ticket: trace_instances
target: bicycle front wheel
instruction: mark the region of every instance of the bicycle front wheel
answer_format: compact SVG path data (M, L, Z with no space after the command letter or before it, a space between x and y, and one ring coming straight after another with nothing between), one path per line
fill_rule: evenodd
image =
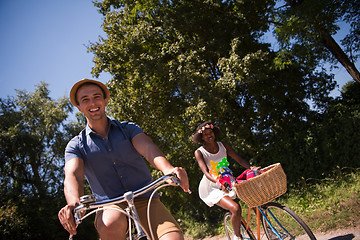
M315 236L310 229L302 219L295 213L287 207L278 203L271 202L264 205L259 208L263 211L262 218L262 223L265 233L269 240L281 239L285 240L290 239L299 239L308 240L306 239L316 240Z
M224 219L224 226L226 234L228 240L233 240L234 238L234 230L231 222L231 218L232 214L229 212L225 214ZM244 240L255 240L255 238L251 231L251 230L246 228L246 224L243 222L243 218L242 220L240 230L241 235Z

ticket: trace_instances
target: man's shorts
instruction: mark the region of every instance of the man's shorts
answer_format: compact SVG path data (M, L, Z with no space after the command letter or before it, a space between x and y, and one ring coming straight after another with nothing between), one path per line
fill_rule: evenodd
M150 224L152 225L152 229L155 239L157 239L167 233L176 231L178 232L182 232L179 225L167 209L160 200L159 198L153 198L151 202L150 209ZM139 217L141 224L145 229L148 234L151 235L148 227L147 210L148 202L149 198L137 198L134 200L137 213ZM125 209L127 207L127 203L123 203L118 205L110 205L106 207L108 207ZM96 213L95 222L96 227L96 221L98 214L102 212L100 211Z

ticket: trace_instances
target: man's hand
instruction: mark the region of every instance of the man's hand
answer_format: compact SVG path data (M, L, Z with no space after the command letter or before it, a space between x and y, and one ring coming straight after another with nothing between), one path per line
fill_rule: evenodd
M167 173L169 174L173 173L174 174L177 176L180 181L180 186L185 192L189 192L189 182L187 174L185 170L181 167L174 167L171 172Z
M59 217L60 222L64 228L66 230L72 235L76 235L76 227L75 220L72 213L75 206L71 206L67 205L61 209L58 214L58 219Z

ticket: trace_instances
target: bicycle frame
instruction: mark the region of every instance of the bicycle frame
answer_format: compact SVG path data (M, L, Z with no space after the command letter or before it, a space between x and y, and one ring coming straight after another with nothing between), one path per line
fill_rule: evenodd
M282 240L282 238L279 233L272 225L267 217L258 205L257 209L258 208L260 212L263 216L269 226L272 230L277 236L278 237ZM272 217L279 225L283 230L287 232L287 234L288 234L293 238L294 238L287 229L286 230L283 226L274 215L269 209L269 212ZM257 226L258 228L260 227L258 226Z
M248 207L247 221L243 217L241 220L241 235L247 239L255 240L261 238L260 229L260 216L261 218L262 226L264 230L264 234L269 238L273 239L274 238L282 240L285 238L288 239L295 239L299 232L292 228L288 229L288 222L284 219L281 218L285 215L287 219L291 219L291 223L295 223L299 230L311 240L316 240L316 238L312 231L300 217L290 209L283 205L272 202L253 208ZM250 224L250 218L252 208L256 213L257 236L256 238L249 226ZM224 221L226 233L229 239L231 239L230 235L234 232L232 228L231 223L228 222L230 218L231 214L227 213L224 218Z
M263 216L269 226L272 230L277 236L280 240L284 240L282 238L276 229L273 227L265 213L261 210L261 206L256 207L256 208L257 224L257 239L260 239L260 218L259 213ZM249 207L247 223L246 221L244 221L245 223L246 229L251 233L253 238L255 238L249 226L251 210ZM274 215L269 211L274 220L280 225L282 229L286 231L287 233L291 235L280 223Z
M131 221L133 221L135 226L136 236L136 240L140 239L145 236L149 239L154 239L152 229L151 231L150 216L148 213L148 223L151 235L151 236L146 232L144 228L141 224L135 207L134 200L136 197L148 192L154 190L151 196L150 196L147 209L149 214L150 204L153 196L160 188L171 185L174 186L179 186L180 182L175 174L169 174L158 179L154 181L148 185L140 189L133 192L131 191L127 192L123 195L115 198L96 202L93 195L86 195L80 198L80 203L74 210L74 214L75 222L77 226L86 218L95 212L100 211L106 209L111 209L119 211L129 217L129 239L132 240L131 225ZM127 208L124 210L116 208L110 207L108 206L118 204L127 202ZM168 180L172 180L172 183L164 184ZM81 217L82 214L89 210L90 212ZM69 235L69 240L73 239L73 235Z

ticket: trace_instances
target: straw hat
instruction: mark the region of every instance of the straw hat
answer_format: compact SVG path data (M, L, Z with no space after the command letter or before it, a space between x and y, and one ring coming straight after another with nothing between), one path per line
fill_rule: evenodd
M110 97L110 93L108 89L104 84L99 81L88 79L83 79L74 84L70 92L70 100L71 102L74 106L78 106L78 103L76 99L76 95L78 90L83 84L90 83L97 85L101 88L104 94L105 98L109 98Z

